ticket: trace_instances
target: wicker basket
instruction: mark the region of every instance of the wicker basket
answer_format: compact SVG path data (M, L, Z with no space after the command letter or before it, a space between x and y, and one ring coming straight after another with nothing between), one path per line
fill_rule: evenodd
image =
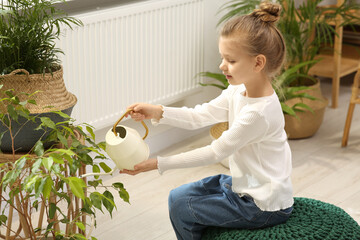
M213 139L213 140L217 139L221 136L224 131L228 130L228 122L224 122L216 124L210 128L210 134ZM227 157L226 159L224 159L220 162L224 167L229 168L229 161Z
M64 118L50 111L61 111L70 116L73 108L77 101L76 96L67 91L65 85L63 77L63 69L60 65L53 73L39 74L29 74L29 72L23 69L16 70L6 75L0 75L0 82L3 86L0 92L0 98L9 97L5 95L4 90L14 89L15 93L19 96L20 101L24 101L27 96L20 94L21 92L31 94L38 92L29 98L36 100L37 105L27 104L26 106L32 115L37 115L38 117L48 117L56 123L64 121ZM35 121L27 121L27 119L20 117L18 122L12 121L12 131L17 133L14 142L14 147L17 151L25 152L30 151L35 144L40 139L45 139L51 131L49 130L35 130L41 123L40 118ZM0 128L0 132L5 132L0 147L1 151L6 152L11 152L13 147L10 135L6 127L1 125ZM0 112L7 112L5 104L0 104ZM52 143L50 142L46 142L43 147L49 147Z
M14 89L16 93L24 92L25 93L31 94L38 91L33 97L37 103L36 105L28 104L27 107L31 113L42 113L51 111L68 109L76 104L77 100L76 96L67 91L65 85L63 77L63 69L60 65L57 70L52 73L38 74L29 74L29 72L23 69L18 69L6 75L0 76L0 80L3 85L2 91L3 90ZM19 96L21 101L26 96ZM3 93L1 90L0 97L4 97ZM48 109L50 105L52 108Z
M212 127L211 126L210 132L211 136L215 139L217 139L221 136L224 131L228 130L228 122L222 122L217 124Z

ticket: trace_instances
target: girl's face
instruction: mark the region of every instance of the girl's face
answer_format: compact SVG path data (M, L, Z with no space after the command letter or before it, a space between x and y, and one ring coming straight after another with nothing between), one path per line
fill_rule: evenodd
M219 44L219 50L222 60L222 61L219 67L228 80L229 84L233 85L246 84L253 78L255 72L254 71L255 64L256 62L255 57L249 55L243 48L239 43L239 41L231 37L220 37Z

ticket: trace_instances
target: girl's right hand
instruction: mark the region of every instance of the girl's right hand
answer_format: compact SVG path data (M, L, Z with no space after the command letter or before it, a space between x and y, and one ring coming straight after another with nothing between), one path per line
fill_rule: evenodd
M154 119L159 120L162 118L163 110L162 106L160 105L155 105L143 103L136 103L131 105L126 109L131 109L130 116L136 121L142 121L146 119Z

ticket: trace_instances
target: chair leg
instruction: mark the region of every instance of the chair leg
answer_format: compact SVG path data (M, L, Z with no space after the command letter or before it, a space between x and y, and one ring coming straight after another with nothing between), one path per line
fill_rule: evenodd
M334 76L333 80L332 81L332 103L331 107L333 108L337 108L338 106L339 93L340 85L340 77L338 76Z
M349 106L346 120L343 134L342 143L342 147L346 147L347 145L349 134L351 123L355 106L355 103L350 103Z

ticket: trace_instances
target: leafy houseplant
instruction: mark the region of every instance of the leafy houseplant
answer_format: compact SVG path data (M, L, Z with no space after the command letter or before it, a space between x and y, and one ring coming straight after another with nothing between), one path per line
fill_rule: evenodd
M55 41L59 38L61 31L61 25L64 24L69 26L73 25L81 25L81 22L75 18L66 16L62 11L56 8L54 4L60 2L66 2L63 0L8 0L6 4L1 3L0 14L1 19L0 24L0 74L8 74L17 69L25 69L31 74L36 74L50 72L58 70L60 62L58 56L63 53L60 49L56 48Z
M66 114L70 115L77 100L75 96L66 90L63 77L63 70L58 57L63 52L55 46L55 42L59 37L61 33L61 26L66 25L70 26L83 24L78 20L67 16L60 10L55 7L55 4L65 0L9 0L0 2L0 78L5 89L13 89L17 92L24 92L30 94L36 91L40 91L34 97L37 103L36 105L29 105L28 109L32 115L41 113L48 117L46 113L56 110L65 112ZM34 135L27 144L21 144L23 148L22 151L28 151L35 143L39 139L34 133L33 126L29 126L23 129L23 136L30 136ZM10 144L10 140L8 137L4 144L1 149L7 149ZM0 92L0 97L6 97L3 92ZM50 111L48 106L54 107ZM22 102L23 96L19 96ZM50 116L54 122L56 120Z
M36 130L51 129L50 134L43 140L37 141L31 152L24 154L16 154L14 147L12 153L0 154L1 198L0 211L0 227L5 229L6 235L0 234L2 238L15 239L90 239L92 227L90 229L90 233L86 234L86 216L90 216L93 220L92 225L96 223L96 209L102 211L106 209L111 216L116 205L113 194L110 190L115 190L125 202L129 202L129 195L122 183L116 182L109 186L103 185L102 180L98 178L88 182L77 175L87 167L92 167L93 172L100 172L100 168L109 173L110 169L103 161L99 164L93 160L107 158L101 153L105 146L103 142L95 144L95 136L92 128L89 124L73 125L74 120L60 111L55 112L64 118L64 122L56 123L49 118L38 115L31 115L27 106L34 103L29 94L17 93L12 90L1 90L4 86L0 85L0 89L6 96L0 100L0 104L5 105L7 110L0 113L0 124L5 126L10 133L13 145L17 132L13 130L11 124L23 118L27 121L36 121L36 118L40 118L40 123ZM17 230L12 226L16 213L20 226ZM44 148L44 142L53 142L50 148ZM25 95L26 100L20 101L20 95ZM0 133L0 141L4 134Z
M355 22L360 20L359 16L354 15L351 10L359 9L360 5L347 0L340 7L326 6L318 7L324 0L307 0L303 1L296 7L296 0L277 0L276 2L282 6L282 12L279 20L277 26L280 31L283 35L287 50L287 64L284 69L291 67L300 63L314 60L316 56L324 45L333 44L334 28L328 23L335 20L337 16L341 16L343 25L351 25ZM220 20L219 24L236 15L248 14L262 2L261 0L251 0L247 1L233 0L223 6L220 11L228 11ZM303 75L290 84L294 85L302 86L311 84L313 82L309 77L309 69L317 62L314 62L298 69L298 72Z

